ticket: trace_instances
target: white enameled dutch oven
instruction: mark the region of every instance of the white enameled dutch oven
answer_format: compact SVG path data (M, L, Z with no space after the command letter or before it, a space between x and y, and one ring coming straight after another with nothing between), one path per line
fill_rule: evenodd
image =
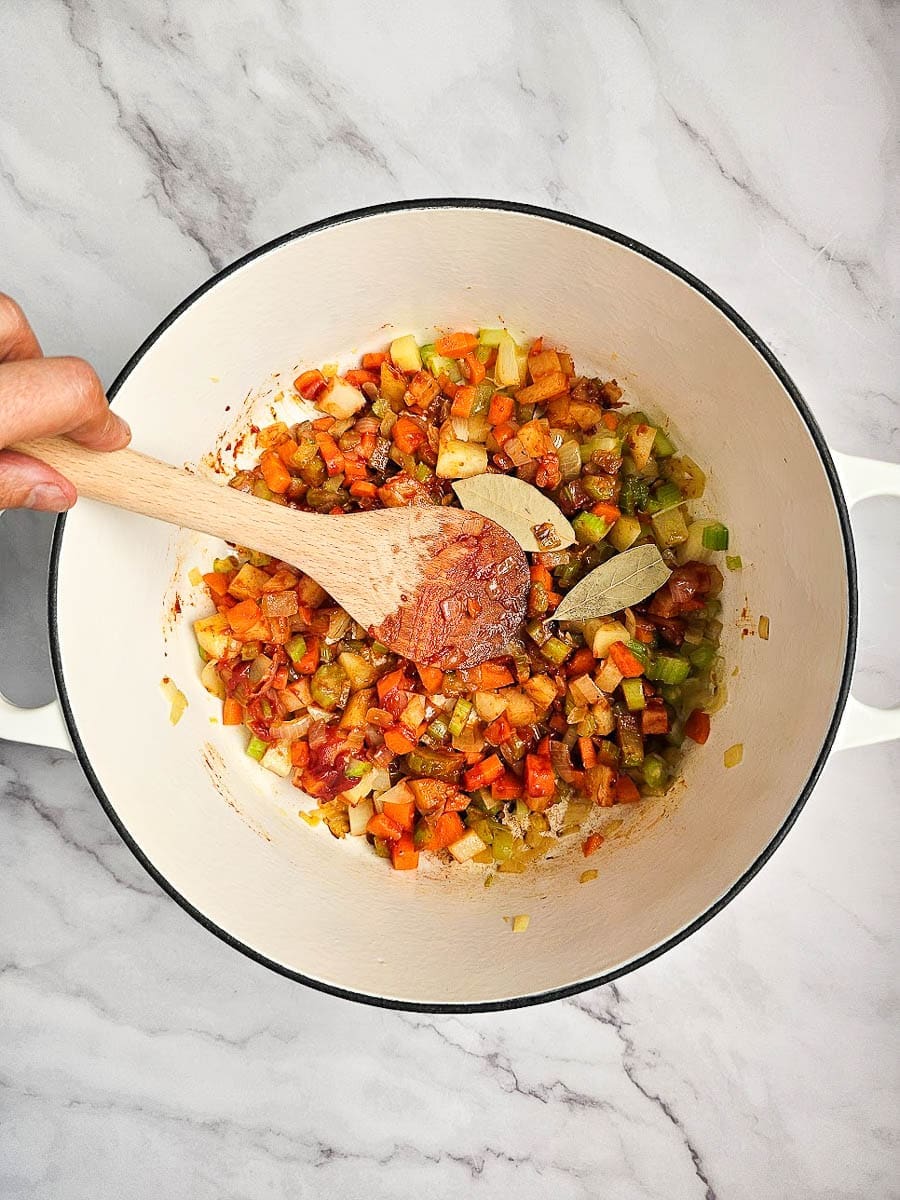
M333 361L348 365L398 332L504 324L568 347L580 369L618 378L633 404L670 417L675 439L709 472L709 508L726 520L745 569L728 574L723 598L729 698L706 746L689 750L682 784L667 799L632 808L621 830L592 860L599 878L582 886L579 848L486 889L477 866L395 874L358 839L338 840L298 819L299 792L246 757L242 733L213 721L220 705L201 688L190 619L209 609L187 575L224 545L85 500L58 522L52 557L50 612L52 652L61 710L0 710L0 736L73 748L112 822L156 881L213 933L273 969L329 992L384 1005L444 1011L490 1009L552 999L612 979L680 941L730 900L766 861L798 815L835 740L854 746L900 733L900 711L870 710L848 698L856 627L855 567L846 503L821 433L787 373L746 323L704 285L664 257L616 233L572 217L515 204L450 200L388 205L338 216L287 235L225 269L181 305L141 347L110 391L117 409L132 425L135 448L175 463L200 462L215 446L228 465L240 428L290 404L279 395L302 367ZM898 467L838 457L848 500L898 491ZM170 676L188 697L189 709L174 728L159 688L163 676ZM726 770L722 752L739 742L744 762ZM528 932L513 937L507 917L529 914ZM770 639L750 636L762 614L770 619Z

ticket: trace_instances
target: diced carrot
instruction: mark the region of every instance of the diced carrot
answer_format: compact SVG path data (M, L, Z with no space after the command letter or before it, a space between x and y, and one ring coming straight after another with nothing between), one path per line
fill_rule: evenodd
M416 810L415 801L386 801L383 805L383 813L398 824L403 831L412 832L414 825Z
M228 610L227 617L232 630L239 635L246 632L259 620L261 615L259 606L253 599L247 598Z
M592 507L592 513L601 518L611 525L618 521L621 514L619 508L614 504L603 502L599 502Z
M585 857L589 856L598 851L605 839L602 834L594 832L588 836L582 845L582 850Z
M239 701L232 697L228 697L224 700L223 707L223 725L229 726L240 725L243 721L243 709Z
M443 682L444 675L443 671L437 668L417 665L417 670L423 685L428 693L435 694L439 693Z
M450 411L451 415L457 417L470 417L476 394L474 386L461 386L457 390L452 403Z
M226 595L232 575L216 572L211 572L202 576L203 580L213 597L218 598Z
M345 483L351 483L367 477L367 469L365 463L354 453L350 452L344 455L344 475Z
M284 463L276 452L272 450L265 451L260 460L260 468L264 479L267 485L273 493L280 494L286 492L291 482L291 477Z
M485 740L494 746L498 746L508 740L512 733L513 728L505 712L503 712L494 720L488 724L484 731Z
M406 677L403 668L398 668L378 678L376 685L379 699L382 704L398 689L404 689L406 685Z
M316 368L303 373L294 380L294 386L298 393L306 399L311 401L327 385L323 373Z
M385 743L394 754L403 755L410 753L415 749L415 744L402 730L400 726L395 726L384 731L384 737Z
M550 740L549 735L545 735L540 741L536 749L536 753L538 756L549 757L550 753Z
M382 363L388 361L388 356L387 352L371 352L363 355L361 360L361 364L363 368L369 371L375 371L379 370Z
M368 369L354 369L345 372L344 377L347 383L359 388L366 383L378 384L381 376Z
M542 353L543 349L543 336L540 336L534 340L528 351L529 357L536 356Z
M462 837L465 832L465 827L457 811L447 811L440 816L435 823L431 836L424 844L425 849L431 851L437 851L445 848Z
M457 391L460 385L456 384L451 378L441 371L437 377L440 388L443 393L451 398L455 397Z
M442 356L452 358L461 358L477 349L478 343L477 337L471 333L461 332L454 332L437 338L434 343L436 352Z
M521 797L523 789L523 784L511 771L507 770L491 784L492 799L503 801Z
M480 673L480 680L481 688L485 690L492 690L511 685L514 681L512 674L504 665L492 661L488 661L481 664Z
M474 353L470 352L465 357L465 364L470 385L476 386L482 382L486 375L486 369L484 364L480 362Z
M636 678L644 674L644 666L622 642L615 642L610 646L608 654L622 675L627 678Z
M542 754L527 754L526 758L525 771L525 784L528 797L547 797L552 795L555 789L555 777L550 757Z
M399 840L403 832L397 822L383 813L376 813L369 820L366 827L366 832L376 837L391 841Z
M463 775L466 790L470 792L489 785L503 774L504 770L503 764L496 755L491 755L475 765Z
M496 391L491 398L488 413L488 421L491 426L500 426L509 421L514 409L514 402L512 397Z
M629 803L638 802L641 798L640 792L632 779L628 776L624 774L620 774L617 779L615 787L615 797L618 802L623 803Z
M576 651L572 657L565 665L565 672L568 677L576 677L592 671L596 661L590 647L583 647Z
M685 723L684 730L685 735L689 737L697 744L705 744L710 734L710 719L709 714L699 709L693 710Z
M306 636L306 650L304 654L294 665L298 673L302 675L313 674L319 665L320 639L316 636Z
M578 740L579 750L584 768L589 769L597 765L597 756L596 749L592 740L590 737L580 737Z
M604 426L608 429L613 431L617 429L619 422L619 414L613 411L605 411L602 415L601 419Z
M498 444L502 446L517 434L518 427L510 421L508 421L494 427L493 431L494 437Z
M336 422L336 418L326 415L316 419L312 423L312 427L314 431L329 431Z
M344 470L344 457L333 437L329 433L322 431L315 431L315 438L321 455L325 463L329 476L336 476Z
M284 464L288 467L292 457L297 451L299 447L296 441L292 437L288 437L278 443L274 448Z
M394 443L401 452L412 455L424 442L427 436L421 424L408 415L404 414L399 417L395 423L391 432L391 436Z
M310 750L308 743L302 740L296 740L291 745L291 761L294 766L301 767L307 766L309 760Z
M396 870L417 870L419 859L419 853L414 844L412 837L408 834L404 834L391 845L391 857L392 867Z
M378 491L377 485L371 482L359 479L352 483L349 490L351 495L357 498L376 499Z

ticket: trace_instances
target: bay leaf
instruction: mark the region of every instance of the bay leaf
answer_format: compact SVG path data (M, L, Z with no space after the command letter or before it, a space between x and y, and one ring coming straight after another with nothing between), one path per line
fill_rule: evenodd
M609 615L643 600L665 584L671 574L655 544L643 544L617 554L593 570L567 593L551 618L555 620L585 620Z
M501 474L482 474L452 482L452 486L463 508L480 514L495 522L509 532L526 552L544 552L551 549L548 543L542 544L536 539L534 526L551 525L559 541L552 549L559 549L573 544L577 540L574 530L557 505L535 487L515 477Z

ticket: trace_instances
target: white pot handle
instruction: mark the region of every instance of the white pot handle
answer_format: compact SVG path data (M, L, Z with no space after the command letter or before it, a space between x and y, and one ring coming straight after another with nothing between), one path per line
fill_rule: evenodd
M22 708L13 704L0 694L0 739L35 745L52 747L72 752L72 746L65 725L60 706L57 700L37 708Z
M61 749L71 753L73 749L65 724L61 708L57 699L39 708L22 708L12 703L0 693L0 740L4 740ZM6 510L0 508L0 518Z
M900 464L847 455L839 452L831 452L847 502L851 508L861 501L872 497L885 495L900 498ZM900 737L900 707L884 709L864 704L850 695L848 699L835 744L835 749L846 749L880 743Z

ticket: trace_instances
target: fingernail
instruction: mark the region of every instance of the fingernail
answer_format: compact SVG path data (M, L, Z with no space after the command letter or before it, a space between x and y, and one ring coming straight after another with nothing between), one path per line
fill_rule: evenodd
M124 440L123 445L130 441L132 435L130 427L127 422L116 414L113 414L115 421L119 427L120 433Z
M67 510L70 506L70 501L64 490L53 484L45 483L34 486L24 499L24 506L31 509L60 512Z

